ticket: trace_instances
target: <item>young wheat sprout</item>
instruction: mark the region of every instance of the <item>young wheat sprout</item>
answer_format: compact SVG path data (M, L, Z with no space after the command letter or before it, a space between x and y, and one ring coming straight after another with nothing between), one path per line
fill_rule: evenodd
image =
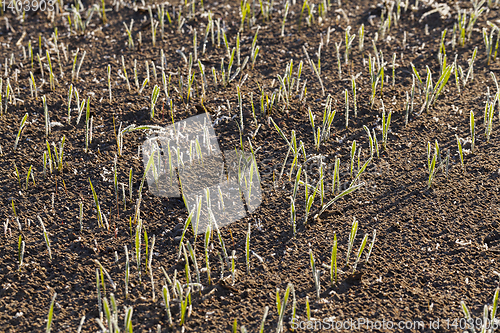
M107 72L108 76L107 75L108 81L109 97L109 101L111 104L112 100L112 95L111 78L111 65L108 64L107 68Z
M51 329L52 322L54 309L54 305L57 294L57 293L54 292L49 309L48 317L47 320L46 333L50 333Z
M23 118L22 118L19 129L18 133L16 137L15 143L13 149L15 151L16 151L19 141L21 134L22 131L25 125L26 121L28 117L28 113L27 112Z

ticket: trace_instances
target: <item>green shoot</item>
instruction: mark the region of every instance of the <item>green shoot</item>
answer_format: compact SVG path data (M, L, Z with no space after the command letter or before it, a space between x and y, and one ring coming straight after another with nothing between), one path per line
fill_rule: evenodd
M356 149L356 140L353 140L351 150L351 152L350 157L351 155L350 162L350 173L351 179L353 176L353 172L354 160Z
M355 185L350 187L339 194L334 198L324 205L323 207L318 214L315 215L315 219L319 217L322 213L337 201L348 194L349 194L360 188L360 187L364 185L364 183L360 183L362 184Z
M21 134L22 131L25 125L26 121L28 117L28 113L27 112L23 118L22 118L18 132L18 134L17 134L13 150L16 151Z
M109 101L111 104L112 100L112 94L111 77L111 65L108 64L107 69L108 86L109 94ZM72 88L71 86L70 89ZM104 0L103 1L104 3Z
M474 150L475 144L475 123L474 114L472 110L470 112L470 123L471 141L471 152L475 151Z
M52 255L50 245L50 241L48 237L48 234L46 230L42 220L40 216L37 216L38 219L42 227L44 239L46 243L48 251L50 261L51 259L52 261Z
M25 243L22 239L22 235L19 235L18 248L18 258L19 266L18 271L20 272L23 261L25 249Z
M170 307L170 297L169 292L167 286L163 286L162 290L163 292L163 297L166 309L169 326L172 327L173 325L172 317Z
M139 277L139 281L141 281L141 233L142 221L139 217L137 227L136 226L135 244L137 268L137 269Z
M247 274L250 275L250 242L251 230L251 226L249 222L248 227L248 229L246 237L246 246L245 246L246 262Z
M363 237L362 243L359 250L357 255L356 260L353 267L353 274L355 273L356 269L362 254L367 242L368 238L368 234L365 234L364 239Z
M459 135L455 134L457 141L459 155L462 168L464 168L464 162L463 151L462 147L461 140L458 136Z
M382 100L382 113L382 145L385 151L387 146L388 133L390 126L392 111L389 111L389 113L387 116L387 120L386 117L384 105Z
M428 184L428 188L430 188L432 184L432 182L435 176L436 167L436 163L439 155L439 148L437 140L435 142L435 151L432 160L430 158L430 143L428 142L427 156L429 171Z
M315 285L317 298L320 299L320 272L316 269L314 257L312 250L313 249L309 249L310 261L310 263L312 271L313 278Z
M130 24L129 28L123 21L124 26L125 26L128 37L128 45L129 49L133 49L134 48L134 44L132 34L132 29L134 21L132 18Z
M89 181L93 197L95 205L96 205L98 222L98 226L104 228L104 226L102 214L98 198L91 181L89 177Z

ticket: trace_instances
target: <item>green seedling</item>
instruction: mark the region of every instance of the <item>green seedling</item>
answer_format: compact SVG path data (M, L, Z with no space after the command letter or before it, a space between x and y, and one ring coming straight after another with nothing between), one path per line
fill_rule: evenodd
M315 283L316 293L317 298L320 299L320 289L321 291L320 282L320 273L316 268L314 257L312 250L313 249L309 249L310 261L311 268L314 282Z
M155 105L157 101L159 94L160 89L156 84L153 89L152 95L151 98L150 118L151 119L155 118L154 117L155 111Z
M128 45L129 49L133 49L134 48L134 44L132 34L132 29L134 21L135 20L131 19L130 26L127 26L124 21L123 23L124 25L125 26L128 37Z
M47 320L46 333L50 333L51 329L52 322L54 309L54 305L57 294L57 293L54 292L54 294L52 298L50 306Z
M475 123L474 114L472 110L470 112L470 123L471 141L471 152L475 151L474 150L475 144Z
M330 270L331 286L333 287L335 282L336 285L338 279L337 258L337 237L335 232L334 234L334 238L332 250L330 266Z
M277 289L276 295L277 305L278 321L277 328L277 332L282 332L283 330L283 323L285 316L285 312L288 301L290 294L291 291L294 292L294 288L292 283L288 283L287 288L283 297L283 300L280 299L279 289Z
M428 188L430 188L434 179L436 170L436 165L439 155L439 146L437 140L435 142L435 150L432 159L430 157L431 146L430 142L428 142L427 149L427 156L428 164L429 172L428 170L429 175L428 180Z
M464 168L464 161L462 145L461 140L458 136L459 135L455 134L457 141L459 155L462 168Z
M352 250L355 239L357 233L358 227L358 222L355 217L354 219L353 217L353 223L352 225L348 243L348 248L346 256L346 266L348 266L350 257L350 254Z
M95 205L96 205L98 222L98 226L104 228L104 224L99 202L98 198L91 181L89 177L89 181L93 197Z
M27 112L23 118L22 118L18 132L13 149L15 151L16 151L19 141L21 134L22 131L25 125L26 121L28 117L28 113Z
M350 157L351 155L350 162L350 173L351 179L353 176L354 158L355 157L356 147L356 140L353 140L351 148L351 152Z
M166 309L169 326L172 327L173 325L172 316L170 308L170 297L168 289L166 285L164 285L162 289L163 293L163 297Z
M44 239L46 243L49 256L49 259L52 260L52 255L50 245L50 241L48 237L48 234L46 230L42 220L40 216L37 216L37 217L39 221L41 226L42 226L43 234Z
M250 275L250 242L251 230L251 226L249 222L248 227L248 229L246 237L246 244L245 248L246 260L246 264L247 274Z
M19 265L18 269L19 273L21 271L21 267L23 263L23 261L25 250L25 243L22 239L22 235L19 235L18 246L18 261Z

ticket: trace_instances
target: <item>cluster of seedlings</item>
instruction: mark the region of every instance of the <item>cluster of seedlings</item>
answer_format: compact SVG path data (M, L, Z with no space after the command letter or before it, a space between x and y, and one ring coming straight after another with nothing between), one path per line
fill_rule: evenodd
M341 0L305 1L243 1L237 7L241 21L236 35L228 36L227 22L218 17L201 1L186 1L178 5L113 2L110 9L104 1L86 6L79 0L72 3L54 2L55 10L46 15L55 28L51 36L39 35L36 41L24 41L25 33L17 43L22 53L14 52L5 58L4 78L0 78L0 115L8 115L28 98L42 106L44 121L44 142L40 158L41 172L30 164L25 180L14 164L20 191L28 191L31 178L34 187L36 178L58 176L64 184L65 173L69 172L66 136L55 138L53 127L63 125L51 120L50 100L59 89L67 87L67 124L78 128L84 115L84 137L72 143L72 147L91 155L95 120L92 105L103 103L104 98L113 106L118 88L147 100L148 119L153 123L158 117L160 103L163 115L170 111L171 124L175 124L174 117L198 103L208 112L204 104L209 98L208 90L227 89L235 96L237 111L232 115L229 99L227 119L236 120L240 149L250 148L254 159L259 159L253 144L261 126L273 127L286 145L287 150L278 179L287 174L292 187L282 200L290 201L289 211L291 235L300 239L302 230L336 203L364 186L363 176L369 165L380 159L384 151L389 155L392 112L384 106L384 88L399 80L397 68L404 65L411 69L411 88L405 92L404 125L424 112L430 116L443 95L463 92L474 79L474 65L479 54L484 53L488 65L497 61L500 28L492 22L482 29L484 49L477 46L463 68L457 50L473 40L477 20L489 10L498 10L499 0L472 0L470 9L459 9L450 37L447 29L442 30L437 56L441 69L436 73L428 66L420 69L410 61L394 53L389 59L376 45L385 40L404 18L415 15L423 8L427 11L422 17L440 12L440 8L430 9L416 1L384 1L380 18L376 24L370 16L371 26L352 27ZM136 265L135 276L140 283L150 280L152 301L163 300L168 326L187 326L194 308L193 297L200 297L207 286L222 282L234 285L242 272L252 275L251 255L261 262L266 260L251 250L251 224L248 224L244 248L245 264L241 269L236 251L229 252L216 220L197 240L196 207L188 213L177 248L177 262L184 263L184 270L170 273L159 264L153 265L156 236L149 236L141 216L141 205L146 176L150 168L156 169L153 157L145 167L135 201L133 197L133 167L129 168L127 181L120 182L117 161L124 158L126 134L135 132L146 133L161 130L162 126L116 123L113 115L113 127L116 146L112 180L115 198L104 198L116 203L117 216L131 204L133 214L128 217L130 244L124 244L124 300L129 299L132 260ZM114 63L104 64L103 78L107 86L107 96L96 99L96 93L88 92L87 99L79 89L81 67L92 65L84 50L61 43L58 37L87 36L99 17L101 27L107 27L110 17L126 9L146 11L151 29L138 28L134 19L128 19L119 26L124 31L122 43L132 55L140 47L152 47L160 57L144 62L145 75L141 83L138 59L121 55L118 68ZM277 74L272 86L252 86L259 62L266 59L259 41L259 27L276 23L280 28L280 38L287 38L292 31L323 27L332 18L342 23L344 32L339 42L334 42L336 59L321 59L321 54L332 42L330 26L312 58L303 45L303 58L298 65L291 59L282 75ZM121 312L115 295L122 292L103 265L96 260L96 305L99 315L95 320L103 332L133 331L133 307L127 306ZM376 126L363 125L368 148L353 140L345 163L336 155L331 175L325 167L335 128L335 116L343 112L342 127L349 128L361 110L360 98L367 99L370 112L381 115ZM334 288L347 276L355 273L361 262L368 264L376 239L376 230L364 236L351 265L359 222L354 218L345 255L345 266L339 269L337 233L334 233L330 264L322 264L330 272L329 287ZM456 133L457 154L448 149L444 158L438 142L427 142L427 187L432 188L439 170L448 177L453 155L458 156L462 169L466 169L464 140ZM487 91L482 124L477 124L474 113L470 110L470 153L474 152L476 136L481 132L488 144L493 133L495 114L500 105L500 89L495 74L490 72L497 91ZM157 47L172 33L187 36L188 25L193 19L204 20L205 29L192 28L192 45L174 53L182 59L176 73L167 68L167 60L174 56ZM296 319L298 302L294 285L289 282L283 294L276 290L276 332L284 332L287 316ZM311 134L301 140L295 130L285 134L276 120L298 104L305 106ZM95 209L98 229L119 233L101 206L98 190L89 177L87 185L93 200L93 207L86 207L80 201L77 215L80 231L86 228L84 209ZM19 229L18 246L18 271L25 269L26 239L12 199L13 219L4 224L5 236L12 235L11 227ZM338 100L329 91L323 69L328 61L340 79L348 81L350 89L343 89ZM311 248L308 254L316 296L320 300L322 287L321 273ZM27 112L19 124L12 150L17 151L26 145L22 134L31 117ZM41 217L37 216L40 238L45 243L49 260L53 260L50 235ZM311 89L325 101L321 120L308 104ZM203 59L206 54L222 48L220 65L210 67ZM13 1L13 17L23 23L27 13ZM363 62L364 72L354 75L347 71L355 60ZM46 332L50 332L56 296L55 292L49 308ZM270 307L265 307L258 333L264 331ZM153 270L161 268L163 283L154 280ZM312 172L304 166L317 160L318 172ZM347 186L341 186L342 168L347 170ZM310 300L306 297L306 319L311 319ZM491 320L495 318L498 295L497 289ZM15 32L4 11L7 30ZM242 46L243 39L252 40L248 49ZM161 298L156 297L155 285L160 284ZM450 57L446 47L450 45L456 56ZM364 96L358 94L363 86L369 93ZM82 316L78 332L83 328L86 317ZM467 307L462 304L466 318L470 317ZM366 159L361 148L370 149ZM214 267L213 259L220 261L219 268ZM286 310L291 295L292 310ZM236 318L232 326L236 333L238 326ZM71 74L63 72L67 66L71 67ZM406 31L401 45L406 47ZM248 332L243 325L239 331ZM125 318L122 326L119 317ZM374 110L378 104L381 112ZM23 90L29 86L29 94Z

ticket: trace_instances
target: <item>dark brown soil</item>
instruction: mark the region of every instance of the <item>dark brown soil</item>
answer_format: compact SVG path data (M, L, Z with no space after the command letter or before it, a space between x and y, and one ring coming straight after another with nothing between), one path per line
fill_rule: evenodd
M486 143L484 114L487 86L492 97L497 91L490 72L500 75L499 58L488 65L482 33L488 21L500 25L498 8L490 8L479 17L469 41L452 49L452 29L457 20L457 8L472 9L470 1L448 1L450 15L424 14L435 8L421 3L413 11L402 8L400 20L375 44L386 60L383 98L386 111L393 111L387 147L374 159L360 179L366 184L315 218L322 205L318 194L306 225L304 187L300 185L297 196L297 234L294 238L289 215L294 174L289 175L292 157L279 180L288 147L260 107L261 87L269 97L280 85L276 75L282 76L292 58L294 78L300 61L304 61L300 89L307 78L307 100L299 101L300 90L293 93L289 108L277 101L270 115L289 139L293 129L310 157L320 153L328 166L325 178L325 203L333 198L331 187L334 158L340 157L342 189L350 183L349 156L353 139L362 150L361 164L369 158L369 140L363 127L375 128L380 145L382 105L379 91L371 109L371 88L368 70L368 54L375 55L372 41L381 23L383 1L343 0L342 4L348 23L333 0L324 21L318 23L318 1L314 1L314 23L308 27L304 16L299 27L302 1L292 2L285 26L285 37L280 37L285 3L275 4L270 21L265 21L256 1L256 23L241 33L241 64L250 51L257 24L260 28L257 40L260 52L253 70L249 64L226 88L221 83L220 63L223 56L227 72L228 56L222 40L220 49L208 39L204 55L202 51L208 11L221 20L232 50L241 23L238 1L196 3L196 15L182 2L164 6L173 18L172 26L165 17L165 36L152 45L149 13L141 3L121 4L118 11L107 1L106 25L95 11L84 34L69 30L67 18L57 13L53 22L45 11L27 12L24 22L9 9L0 20L0 53L3 114L0 118L0 191L3 207L0 218L5 224L0 251L0 331L13 332L44 331L52 297L56 291L52 331L75 331L84 315L83 332L98 332L99 310L96 283L97 259L116 283L116 291L105 276L106 299L115 294L119 315L118 321L123 331L124 306L133 306L133 330L171 332L231 332L234 320L250 332L258 332L266 305L269 309L264 332L277 330L276 289L282 296L289 282L295 287L297 320L307 321L306 296L310 299L311 317L318 320L332 318L336 321L365 319L379 322L424 321L423 329L396 327L399 332L462 331L454 325L463 317L460 301L466 302L474 318L481 318L484 304L491 304L498 282L500 244L499 205L499 112L495 111L491 140ZM145 269L145 244L142 240L142 283L137 270L133 219L144 167L138 148L149 133L144 129L125 134L123 152L117 159L118 181L126 190L125 210L120 186L117 211L112 171L117 148L115 132L131 124L167 126L173 122L161 81L161 49L165 55L165 72L174 106L175 122L199 113L201 103L209 110L222 151L240 147L237 83L242 83L245 150L250 151L247 136L252 140L262 181L263 202L256 211L220 230L228 252L236 251L236 279L233 285L227 266L221 280L220 245L214 233L210 255L211 285L205 272L200 272L203 290L192 295L192 308L184 326L180 326L179 300L172 300L173 327L169 327L161 290L165 282L162 266L172 279L176 269L181 283L186 283L184 255L178 260L179 237L188 214L181 198L156 198L144 185L140 215L150 240L156 236L152 266L155 296ZM445 42L449 65L458 53L458 63L466 72L474 47L478 48L472 79L458 93L453 73L441 95L429 112L419 113L424 97L416 89L414 109L405 127L406 92L411 93L413 63L425 81L425 66L429 66L436 84L441 69L437 58L442 30L448 29ZM71 124L67 124L68 96L74 53L79 48L78 61L87 52L74 86L82 98L90 97L93 132L89 150L85 153L85 111L78 126L73 95ZM317 150L307 111L310 107L320 127L327 94L332 95L335 114L330 139ZM188 57L193 51L193 30L197 31L199 60L204 64L207 82L206 97L201 101L201 74L196 62L193 66L196 78L190 102L186 101L188 67L177 49ZM449 170L440 169L428 190L427 142L438 141L443 159L450 153ZM63 170L43 173L43 153L47 151L46 140L57 145L65 135ZM470 139L469 112L474 111L476 122L476 148L464 156L465 170L461 167L455 135ZM34 55L39 54L39 35L42 41L42 63L47 64L45 52L49 49L56 81L55 91L50 89L48 67L44 67L44 84L36 55L31 69L27 41L31 41ZM353 276L352 265L364 235L376 230L376 240L368 263L362 262ZM362 23L365 27L365 51L360 53L358 35L354 40L348 66L344 59L346 27L356 34ZM132 71L135 58L140 85L146 77L145 61L153 61L157 67L157 83L150 68L151 83L138 95ZM338 240L339 281L331 286L329 266L334 234ZM313 63L321 40L321 73L325 95L303 52L304 45ZM360 223L349 266L344 268L350 230L354 218ZM89 179L94 187L110 228L100 228ZM246 273L245 240L249 223L251 227L250 249L263 259L252 255L250 275ZM310 264L309 249L314 253L316 267L320 270L321 291L318 300ZM150 96L155 83L161 87L154 120L149 117ZM50 120L56 123L46 139L42 96L46 96ZM125 245L130 255L129 299L125 298ZM203 237L198 237L195 244L198 266L205 267ZM118 73L122 55L125 59L132 92ZM357 115L353 114L351 75L357 75ZM308 181L314 185L320 177L318 167L307 163ZM284 318L284 331L291 331L292 302L290 297ZM133 20L134 50L128 47L124 21L128 25ZM351 95L349 125L345 126L344 89ZM38 217L42 218L51 243L52 260L49 256ZM29 114L16 151L13 147L22 117ZM19 270L18 245L20 235L25 244L24 263ZM29 81L31 70L38 88L38 98L31 97ZM108 98L107 65L112 66L112 103ZM339 41L343 76L339 79L335 46ZM6 103L7 77L17 101ZM52 44L54 29L58 29L59 60ZM180 7L185 21L180 33L176 28ZM128 174L133 169L133 195L129 199ZM392 84L392 55L396 54L395 85ZM79 202L84 209L83 228L79 229ZM83 21L93 3L84 0ZM183 77L183 100L179 95L179 71ZM250 98L252 92L257 124L253 119ZM214 84L211 67L217 70L218 84ZM25 184L30 165L34 179ZM194 264L190 263L191 280L195 279ZM189 228L185 240L195 241ZM72 5L69 1L62 12L69 12ZM372 331L366 327L357 327L354 331ZM327 28L332 28L327 45ZM69 58L64 58L63 43Z

